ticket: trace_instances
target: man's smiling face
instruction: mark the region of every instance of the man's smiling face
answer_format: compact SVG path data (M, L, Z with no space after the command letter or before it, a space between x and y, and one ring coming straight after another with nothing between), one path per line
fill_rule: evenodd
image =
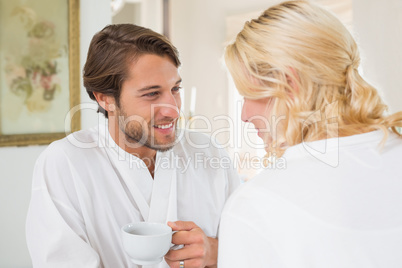
M169 57L150 54L146 54L141 56L129 66L128 78L123 82L119 102L119 104L114 111L110 111L110 116L116 116L115 123L120 130L124 135L128 146L138 147L139 144L155 150L164 151L171 149L175 142L177 122L181 105L181 101L179 92L180 88L181 80L178 69Z

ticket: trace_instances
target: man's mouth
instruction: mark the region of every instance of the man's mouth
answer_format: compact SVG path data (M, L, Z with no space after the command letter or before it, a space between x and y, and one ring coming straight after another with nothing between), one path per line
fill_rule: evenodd
M174 123L175 122L172 122L168 124L154 125L155 128L163 129L167 129L172 127Z

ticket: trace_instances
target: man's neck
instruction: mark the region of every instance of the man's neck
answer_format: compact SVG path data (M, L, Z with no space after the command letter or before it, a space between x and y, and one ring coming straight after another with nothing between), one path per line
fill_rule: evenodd
M147 166L150 173L152 177L154 177L154 173L156 154L156 150L149 148L145 146L141 146L135 145L134 147L129 145L133 144L131 143L133 142L128 141L125 134L117 127L116 129L112 124L112 127L109 123L109 132L115 143L121 148L127 152L141 159L145 164Z

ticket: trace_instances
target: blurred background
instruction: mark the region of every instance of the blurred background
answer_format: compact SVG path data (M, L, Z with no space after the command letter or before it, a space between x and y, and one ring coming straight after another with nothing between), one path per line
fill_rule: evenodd
M224 46L233 39L246 20L257 17L262 11L280 1L268 0L107 0L80 0L79 8L80 42L80 69L85 62L88 46L93 35L109 23L135 23L166 34L179 50L182 63L181 74L183 81L183 112L186 118L192 117L191 123L187 127L208 133L224 144L230 154L252 162L252 157L264 154L261 144L256 138L255 133L240 122L241 99L237 94L232 82L225 69L222 57ZM362 62L361 71L366 79L378 88L392 112L402 110L402 82L400 78L402 70L402 16L402 0L314 0L318 3L330 9L348 26L360 46ZM0 268L32 267L25 241L25 219L30 197L31 179L33 167L37 157L47 146L32 145L21 147L0 147L0 213L1 217L0 240ZM82 109L81 114L81 129L95 126L102 118L92 109ZM245 180L255 174L256 170L246 164L237 167ZM88 97L80 80L80 88L81 104L93 103ZM13 0L23 5L35 0ZM4 25L3 21L0 30L5 28L12 29L13 25ZM246 142L242 135L245 130L249 137ZM9 0L0 0L0 10L3 3Z

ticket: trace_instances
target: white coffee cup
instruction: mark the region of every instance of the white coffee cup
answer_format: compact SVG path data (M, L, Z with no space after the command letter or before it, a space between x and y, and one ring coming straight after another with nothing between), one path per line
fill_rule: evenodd
M160 223L140 222L135 223L129 223L121 228L123 246L133 263L140 265L150 265L160 263L163 259L163 258L170 249L172 237L172 230L168 225Z

